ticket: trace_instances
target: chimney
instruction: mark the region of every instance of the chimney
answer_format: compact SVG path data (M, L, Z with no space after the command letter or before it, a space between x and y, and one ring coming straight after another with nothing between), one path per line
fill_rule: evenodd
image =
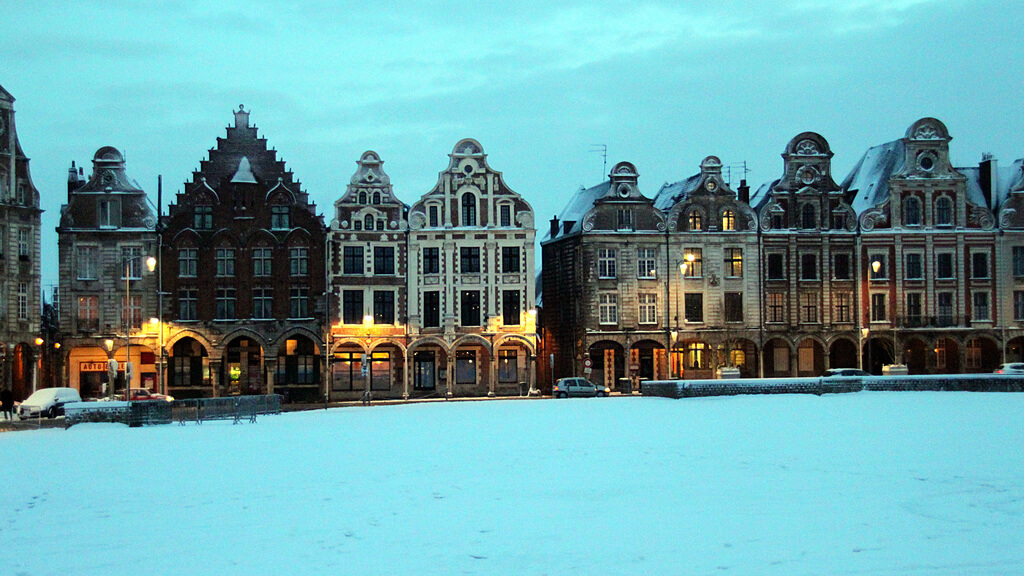
M550 237L553 238L557 236L559 229L559 221L556 215L551 219L550 224Z
M71 167L69 169L67 186L68 190L68 194L69 202L71 194L80 186L79 172L79 168L76 168L75 161L72 161Z
M738 200L744 203L749 204L750 198L750 189L745 178L743 178L737 190L738 194Z
M997 161L993 155L989 153L984 153L979 166L979 184L987 207L992 208L993 204L994 189L997 185L998 180L997 173Z

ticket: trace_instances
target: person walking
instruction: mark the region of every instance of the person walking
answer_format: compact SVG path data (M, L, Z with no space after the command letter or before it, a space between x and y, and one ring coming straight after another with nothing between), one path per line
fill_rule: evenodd
M6 420L13 420L13 394L10 388L4 388L0 393L0 408L2 408L3 418Z

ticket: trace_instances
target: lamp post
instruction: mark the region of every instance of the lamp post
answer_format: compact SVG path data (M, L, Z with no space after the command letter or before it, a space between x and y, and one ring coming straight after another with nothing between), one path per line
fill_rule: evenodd
M676 305L677 313L676 317L677 323L676 337L671 356L675 359L675 346L678 342L678 323L680 309L679 302L679 293L684 292L683 306L685 307L685 282L688 269L692 270L695 257L691 252L684 255L684 261L680 263L679 268L681 277L679 290L677 292ZM681 377L683 372L682 367L682 360L678 362L674 362L677 366L677 377ZM686 320L685 309L683 311L682 318L684 327Z
M130 392L132 373L132 366L130 354L130 336L132 320L133 315L132 310L130 294L131 276L131 263L143 257L142 255L136 255L122 259L122 265L125 270L125 281L126 293L125 302L126 334L125 332L126 346L125 385L125 401L130 400ZM156 263L156 257L150 256L146 258L147 269L151 272L155 271ZM112 382L111 391L111 396L113 399L114 389L114 385Z

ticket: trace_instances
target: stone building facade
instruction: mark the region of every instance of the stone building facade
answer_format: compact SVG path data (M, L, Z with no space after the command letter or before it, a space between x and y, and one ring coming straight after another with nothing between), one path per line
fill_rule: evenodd
M127 174L125 158L118 149L106 145L94 154L92 174L86 180L74 163L69 170L67 203L62 206L60 223L57 228L60 278L59 295L66 385L78 389L84 398L102 397L114 392L123 393L128 355L131 362L131 387L159 389L159 323L150 321L158 316L158 275L147 264L147 259L158 257L157 215L144 190ZM112 392L107 365L109 358L117 359L118 369Z
M29 159L24 153L18 138L15 123L14 97L0 86L0 388L10 387L16 400L23 400L40 384L36 381L34 369L41 351L35 343L40 334L40 264L41 214L38 191L33 183L29 169Z
M234 113L234 123L209 154L161 220L162 266L166 327L164 346L167 356L167 391L176 397L211 397L241 394L282 393L290 399L315 399L323 396L324 327L326 314L325 225L299 183L249 122L249 112L240 106Z
M530 204L507 186L500 173L489 167L484 150L476 140L464 139L455 145L447 168L440 173L436 186L412 205L409 211L408 278L408 316L409 342L406 353L411 368L407 373L409 395L427 396L434 395L458 396L520 394L534 385L537 345L535 295L534 243L535 239L534 216Z
M344 195L334 203L334 217L328 233L328 279L331 298L329 395L333 399L354 399L369 391L375 398L400 398L409 396L407 373L408 319L407 301L408 277L408 243L407 206L395 196L379 155L368 150L361 157Z

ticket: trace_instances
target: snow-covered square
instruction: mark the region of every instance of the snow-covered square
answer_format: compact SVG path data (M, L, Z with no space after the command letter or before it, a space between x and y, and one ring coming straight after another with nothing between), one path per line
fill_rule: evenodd
M1024 572L1024 395L1000 393L864 393L820 396L788 395L686 399L630 398L432 403L348 408L261 417L256 424L213 423L136 428L99 424L0 435L0 548L6 560L0 573L21 575L198 574L504 574L553 575L634 574L907 575L1019 574Z

